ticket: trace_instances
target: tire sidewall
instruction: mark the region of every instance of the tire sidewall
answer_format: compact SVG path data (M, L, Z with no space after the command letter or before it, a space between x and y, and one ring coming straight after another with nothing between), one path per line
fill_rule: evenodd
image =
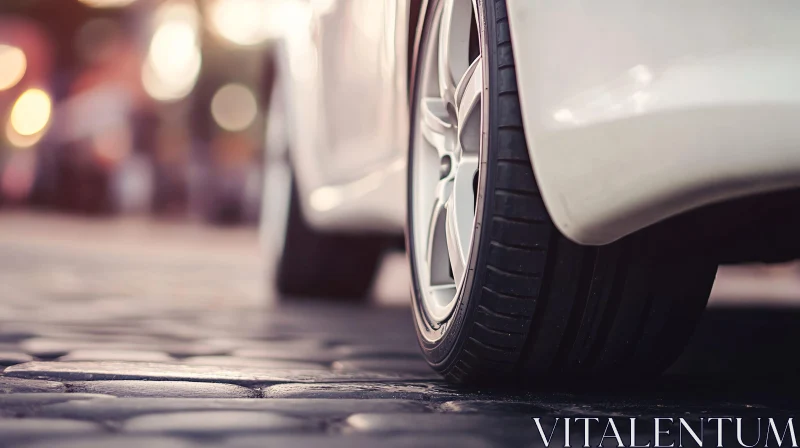
M437 9L443 0L430 0L418 35L415 50L410 107L410 130L408 160L408 185L406 237L407 253L411 267L412 285L412 307L416 330L421 349L430 365L439 372L445 374L450 371L470 331L472 316L478 304L475 291L480 291L483 280L483 270L477 267L484 266L488 240L482 237L483 222L488 222L491 209L490 196L484 193L491 190L493 182L490 143L495 140L491 112L496 103L492 93L498 91L495 87L496 77L493 69L496 65L496 54L488 49L495 45L495 39L489 35L495 31L486 27L488 23L494 23L494 8L487 8L486 0L477 0L478 12L478 27L481 48L483 79L488 81L484 86L484 97L481 105L483 135L480 152L480 165L475 212L475 218L467 271L454 309L450 318L442 328L432 329L426 316L419 285L414 247L413 218L414 145L417 126L417 108L419 93L418 85L425 42L430 36Z

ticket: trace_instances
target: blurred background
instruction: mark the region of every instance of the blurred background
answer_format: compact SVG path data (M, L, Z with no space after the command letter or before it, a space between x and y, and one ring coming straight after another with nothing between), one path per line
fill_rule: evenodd
M215 224L256 224L260 199L262 152L266 124L264 118L272 77L269 56L272 38L291 24L281 10L294 2L275 0L11 0L0 3L0 209L31 208L92 216L149 215L164 219L200 221Z
M61 244L81 242L85 249L90 241L102 249L152 247L149 257L187 247L204 248L190 256L243 261L249 268L252 300L258 300L255 285L261 281L256 227L259 213L269 98L275 73L271 56L278 38L301 22L292 21L305 6L323 7L331 0L6 0L0 3L0 235L1 241L38 241L51 250ZM800 270L794 265L771 267L724 268L718 280L712 301L746 299L758 295L778 303L800 300ZM408 272L403 255L389 256L374 288L374 296L392 303L408 303Z
M186 254L195 259L238 261L237 273L247 271L248 298L256 301L265 296L257 227L260 214L268 109L275 71L272 58L280 36L302 24L302 11L325 6L326 0L12 0L0 2L0 233L5 244L34 242L53 254L42 256L55 259L59 248L77 252L101 253L109 260L135 252L166 259L175 254ZM377 297L391 296L393 302L407 304L407 270L402 254L394 254L387 262L393 275L381 276L376 285ZM71 272L70 262L61 264L48 271ZM4 262L14 264L15 256L6 256ZM271 119L281 126L273 110ZM184 278L175 282L192 283Z

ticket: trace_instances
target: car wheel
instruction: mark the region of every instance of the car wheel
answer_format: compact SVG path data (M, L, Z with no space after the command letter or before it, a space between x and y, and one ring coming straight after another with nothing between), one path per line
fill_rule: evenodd
M292 183L285 223L281 226L284 231L282 240L273 245L277 250L274 265L274 283L276 291L282 299L299 298L315 298L322 299L355 300L365 299L371 287L382 256L388 247L386 238L379 235L353 235L322 232L313 229L303 217L296 186Z
M651 374L663 370L679 354L704 308L715 276L717 264L694 257L662 257L644 231L604 247L586 247L566 239L553 225L537 188L523 129L505 0L434 0L429 2L419 39L414 72L409 159L407 246L413 281L413 307L419 343L430 365L451 381L465 383L566 379L591 376Z
M391 238L376 234L352 234L325 232L313 228L306 220L302 211L301 198L296 184L294 169L290 161L290 144L285 131L288 122L280 78L275 78L268 110L268 123L264 169L260 225L260 236L265 265L268 294L276 295L282 300L305 298L343 300L366 300L385 250L391 247Z

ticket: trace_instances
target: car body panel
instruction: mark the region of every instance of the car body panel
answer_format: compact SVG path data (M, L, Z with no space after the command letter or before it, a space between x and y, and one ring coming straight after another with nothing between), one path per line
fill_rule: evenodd
M768 5L750 0L665 0L643 3L636 0L583 1L507 0L524 122L531 157L545 203L557 227L568 237L582 244L604 245L653 223L703 205L747 195L800 186L800 93L800 5L792 0L775 0ZM305 215L313 226L326 230L401 232L405 214L405 155L407 144L408 0L333 0L321 2L297 2L307 6L280 46L277 58L286 101L290 155Z
M767 3L748 0L678 0L643 2L636 0L583 1L507 0L524 122L531 157L543 197L554 222L564 234L577 242L596 245L608 243L653 223L701 205L751 194L800 186L800 60L800 4L790 0L778 0Z
M298 2L297 23L277 46L278 81L284 92L290 155L305 217L315 227L339 231L379 231L393 233L402 233L405 211L405 157L408 128L407 115L407 34L408 0L333 0L329 2ZM324 10L313 5L325 4Z

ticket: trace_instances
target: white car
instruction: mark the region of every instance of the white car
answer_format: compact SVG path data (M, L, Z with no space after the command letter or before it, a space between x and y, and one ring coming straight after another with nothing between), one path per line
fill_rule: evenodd
M366 294L381 252L406 228L406 245L413 278L413 309L420 345L431 366L450 380L467 383L614 375L629 376L660 372L679 355L707 301L718 263L786 259L799 255L796 227L782 218L797 216L800 169L800 5L797 1L707 0L605 0L319 0L308 2L276 54L278 73L270 128L263 224L269 247L276 259L274 277L282 294L351 297Z

